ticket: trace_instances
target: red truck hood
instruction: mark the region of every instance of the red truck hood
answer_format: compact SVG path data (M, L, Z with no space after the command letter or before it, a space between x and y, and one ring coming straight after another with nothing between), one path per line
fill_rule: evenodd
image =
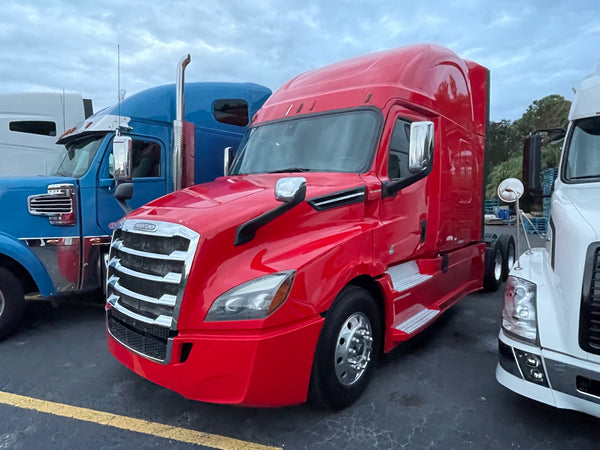
M154 201L134 211L127 218L164 221L182 224L206 237L230 227L239 225L282 204L274 198L274 190L277 180L292 176L303 176L307 181L307 189L306 200L364 185L362 178L358 174L326 173L301 173L299 174L271 174L222 177L212 182L194 186L175 192Z

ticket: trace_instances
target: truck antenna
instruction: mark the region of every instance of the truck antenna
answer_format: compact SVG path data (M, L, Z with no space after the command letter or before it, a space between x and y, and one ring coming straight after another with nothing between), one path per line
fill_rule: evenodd
M66 109L65 94L65 90L63 87L62 94L62 105L63 123L62 132L63 134L66 129Z
M121 100L120 76L120 44L117 44L117 69L118 75L117 73L118 83L118 90L117 94L118 98L118 121L116 129L116 136L120 136L120 129L119 131L120 126L121 116L120 106Z

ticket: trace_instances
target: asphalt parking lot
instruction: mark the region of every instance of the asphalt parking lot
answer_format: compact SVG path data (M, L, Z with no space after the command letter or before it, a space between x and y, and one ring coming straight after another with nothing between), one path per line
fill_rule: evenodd
M598 419L580 413L556 409L519 396L499 385L494 376L502 290L492 294L477 293L466 297L423 333L386 356L379 364L367 392L356 404L341 412L320 411L305 405L274 409L250 409L194 402L153 384L131 372L113 359L106 348L102 297L90 297L67 302L57 308L43 302L31 302L27 307L25 320L13 335L0 343L0 449L131 448L236 448L333 449L468 448L587 449L598 448L600 428Z

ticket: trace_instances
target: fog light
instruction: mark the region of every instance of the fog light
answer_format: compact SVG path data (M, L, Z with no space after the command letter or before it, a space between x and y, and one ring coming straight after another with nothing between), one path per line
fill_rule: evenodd
M525 380L540 385L548 387L547 377L542 364L541 356L515 348L515 354L522 375Z
M531 377L535 379L535 380L542 381L544 377L544 375L540 370L536 369L532 369L530 372Z
M538 358L534 356L531 355L527 357L525 361L526 365L532 368L535 368L539 366L540 364L540 362Z

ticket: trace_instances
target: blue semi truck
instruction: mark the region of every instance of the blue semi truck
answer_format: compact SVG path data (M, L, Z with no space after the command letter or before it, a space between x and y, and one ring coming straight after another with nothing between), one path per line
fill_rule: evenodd
M23 177L18 175L0 178L0 339L8 335L22 317L26 298L55 299L67 294L88 292L102 288L105 275L105 256L109 248L112 224L123 216L122 202L115 198L113 143L115 135L128 136L131 147L133 196L129 200L129 205L134 208L182 187L212 180L223 174L224 148L236 148L253 116L271 94L268 88L252 83L184 83L184 70L190 55L179 64L177 83L145 90L91 116L59 138L65 149L49 176Z

